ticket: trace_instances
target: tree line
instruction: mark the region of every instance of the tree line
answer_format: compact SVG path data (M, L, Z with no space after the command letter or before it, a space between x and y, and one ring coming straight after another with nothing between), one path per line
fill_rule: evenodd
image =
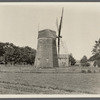
M69 62L70 66L74 66L76 62L76 60L71 53L70 55L69 53Z
M84 66L89 66L89 65L88 61L93 61L95 63L92 65L96 66L96 64L99 68L100 66L100 39L96 41L95 42L95 43L92 50L92 56L88 59L86 58L88 57L84 56L83 57L80 62L81 62L81 65Z
M95 44L94 44L92 52L93 56L92 55L89 59L90 61L94 61L94 66L98 65L96 66L100 67L100 40L99 38L96 42L95 40Z
M15 46L13 43L7 43L9 42L5 43L0 42L0 63L3 64L8 64L9 63L14 65L17 64L28 64L33 65L34 63L36 52L36 50L31 48L31 47L26 46L24 47Z

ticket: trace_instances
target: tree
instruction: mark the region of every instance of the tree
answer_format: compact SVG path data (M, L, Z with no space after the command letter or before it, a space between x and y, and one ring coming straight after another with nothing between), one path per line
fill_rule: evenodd
M91 65L87 62L88 60L86 56L83 56L81 60L80 61L82 66L89 66Z
M36 52L37 51L27 46L23 48L21 48L21 54L22 58L21 56L22 59L21 59L23 63L32 64L30 65L34 64L35 56Z
M87 57L85 56L83 56L80 62L83 63L87 63Z
M69 56L69 62L71 66L75 65L76 61L74 57L73 57L71 53Z
M100 39L97 41L95 41L95 45L93 47L92 54L94 55L89 58L90 61L94 61L94 66L98 65L100 68Z
M4 56L3 55L5 51L4 50L4 43L0 43L0 56Z
M100 54L100 39L97 41L95 41L95 44L93 48L92 53L93 55L98 54Z
M0 58L0 62L3 62L1 61L2 59L1 58L3 58L3 60L5 63L6 64L10 63L11 64L32 64L30 65L34 64L35 57L36 51L37 50L30 48L32 47L25 46L27 47L20 47L13 45L15 44L9 43L0 43Z
M95 44L92 51L93 56L89 58L92 60L100 60L100 39L97 41L95 41Z

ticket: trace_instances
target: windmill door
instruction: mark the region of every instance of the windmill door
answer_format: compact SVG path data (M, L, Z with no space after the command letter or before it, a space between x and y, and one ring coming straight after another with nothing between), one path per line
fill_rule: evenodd
M37 66L40 67L40 58L38 58L37 61Z

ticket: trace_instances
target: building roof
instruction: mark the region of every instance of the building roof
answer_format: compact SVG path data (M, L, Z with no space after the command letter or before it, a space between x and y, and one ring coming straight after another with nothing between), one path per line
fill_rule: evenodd
M62 54L58 55L58 58L63 59L68 58L68 54Z
M38 32L38 38L57 38L56 31L55 31L48 29L44 29L46 30L42 30Z

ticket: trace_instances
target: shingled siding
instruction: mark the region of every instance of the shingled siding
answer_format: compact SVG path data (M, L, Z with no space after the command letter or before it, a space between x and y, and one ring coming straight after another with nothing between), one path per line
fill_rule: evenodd
M48 67L49 68L50 67L54 67L58 66L57 52L56 47L56 42L54 41L57 41L51 38L41 38L43 39L38 39L38 45L36 57L35 64L36 67L43 67L41 68Z
M52 39L52 44L54 45L52 45L53 57L53 65L54 67L58 67L58 63L57 50L56 43L56 39Z
M57 35L56 37L56 32L48 29L40 31L39 30L38 39L38 44L36 56L35 61L35 67L39 67L46 68L44 67L49 68L58 67L58 63L57 52L56 45L56 41Z

